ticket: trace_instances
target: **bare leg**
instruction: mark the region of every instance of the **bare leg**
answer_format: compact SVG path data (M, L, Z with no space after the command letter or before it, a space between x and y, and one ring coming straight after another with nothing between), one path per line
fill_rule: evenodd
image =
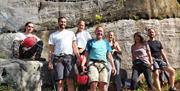
M161 88L161 86L159 78L159 70L156 70L153 74L154 79L156 86L158 90L158 91L162 91Z
M90 86L90 91L96 91L97 85L99 83L96 82L92 82Z
M74 89L73 80L69 78L66 79L66 80L68 88L68 91L74 91Z
M99 87L100 91L107 91L107 83L101 82L99 82Z
M170 82L170 87L174 87L175 77L175 70L171 67L165 67L164 70L169 73L169 82L170 80L169 84Z
M58 91L63 91L63 81L61 80L59 80L57 84L58 86Z

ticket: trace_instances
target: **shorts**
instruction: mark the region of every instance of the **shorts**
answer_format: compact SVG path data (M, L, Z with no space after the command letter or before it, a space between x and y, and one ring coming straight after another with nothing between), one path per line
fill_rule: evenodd
M88 69L89 83L96 81L97 82L101 82L108 83L108 70L105 66L104 63L98 62L92 63L94 62L89 61L88 66L90 67Z
M167 67L167 63L164 61L162 60L164 59L154 59L154 63L153 64L154 70L160 69L164 69L162 68Z
M67 55L60 57L58 56L54 56L53 61L53 66L55 71L54 78L55 76L55 80L58 80L56 81L61 80L62 80L66 78L74 78L75 76L75 69L74 71L75 60L73 56L71 55Z

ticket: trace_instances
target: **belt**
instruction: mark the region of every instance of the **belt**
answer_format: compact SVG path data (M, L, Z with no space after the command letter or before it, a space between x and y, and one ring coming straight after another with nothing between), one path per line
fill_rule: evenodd
M103 60L91 59L89 60L91 61L99 63L104 63L104 61Z
M94 66L97 68L99 73L104 69L106 68L108 72L109 70L109 69L103 60L90 59L90 61L94 62L89 65L88 64L88 68L93 65ZM105 66L103 68L99 69L98 68L95 64L96 63L101 63Z
M70 56L74 56L70 54L61 53L58 55L53 55L56 57L63 57Z
M163 59L159 58L155 58L152 60L157 61L163 61Z
M54 55L54 59L59 62L63 60L61 59L68 57L72 57L74 55L69 54L65 54L63 53L62 55L62 53L59 55Z

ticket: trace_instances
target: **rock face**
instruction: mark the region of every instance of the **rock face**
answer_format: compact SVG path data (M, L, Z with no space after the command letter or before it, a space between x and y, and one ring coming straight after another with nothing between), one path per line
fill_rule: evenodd
M146 30L144 29L149 28L155 28L155 29L157 32L157 39L161 41L164 47L166 54L167 52L167 57L170 62L171 65L175 68L180 68L180 62L179 64L180 54L180 19L178 18L169 18L171 19L156 20L158 19L142 20L121 20L109 23L103 23L99 24L101 25L105 28L106 32L109 31L114 31L121 47L123 52L121 58L122 56L122 68L127 70L131 70L132 65L131 58L131 53L130 48L131 50L131 45L134 43L133 38L133 34L138 31L144 33L144 36L147 40ZM16 33L5 33L0 35L0 42L1 40L0 46L1 54L1 58L9 58L11 55L11 46L12 40ZM43 31L41 37L45 45L44 44L44 48L42 56L46 58L48 57L48 41L49 31ZM93 26L86 29L92 34L90 35L94 35L93 31L94 31L96 26ZM77 29L75 28L70 28L68 29L74 31Z
M57 18L60 16L66 16L68 19L68 24L69 30L75 31L77 28L75 27L78 20L81 19L85 20L88 26L87 29L94 36L93 30L94 31L97 24L102 25L106 31L114 31L121 48L122 48L123 54L121 55L122 59L122 69L128 70L128 77L130 77L131 67L132 67L130 47L134 43L133 38L133 34L138 31L144 33L144 36L147 40L146 28L154 28L158 31L157 39L162 41L168 59L171 65L175 68L180 68L180 17L180 7L179 0L116 0L0 0L0 9L0 32L3 31L10 32L19 30L27 21L31 21L36 24L35 29L38 30L49 30L47 31L43 31L41 37L44 43L44 48L42 56L47 58L48 48L48 44L47 42L50 30L54 30L57 29ZM11 48L12 42L16 33L4 33L0 35L0 83L3 82L10 81L18 90L27 91L42 91L41 87L44 82L42 81L46 81L48 82L47 78L42 77L49 77L47 73L47 68L40 70L43 66L47 67L46 63L39 62L30 60L26 61L15 59L10 59L11 55ZM102 19L98 20L95 17L96 14L102 17ZM37 33L38 35L41 33Z
M148 28L154 28L157 32L157 39L161 41L162 41L162 46L163 44L166 54L167 52L167 57L170 63L173 67L178 68L180 67L179 58L180 60L180 35L179 37L180 29L180 19L178 18L174 19L170 19L158 20L154 19L148 20L140 20L136 21L132 20L120 20L116 22L110 23L103 23L103 27L104 26L106 31L114 31L117 36L117 40L118 40L123 52L121 58L122 56L122 68L129 69L131 69L132 64L131 61L131 50L130 52L131 46L134 42L133 38L133 34L138 31L144 33L144 36L147 40L147 33L145 29Z
M1 8L0 15L0 28L6 27L7 26L14 30L19 30L20 27L24 25L25 22L30 21L34 22L42 27L47 27L53 30L56 26L57 21L57 17L61 16L65 16L68 18L69 22L68 26L70 27L74 27L79 19L83 19L87 21L87 24L92 25L93 25L97 22L95 18L96 14L100 15L104 18L99 22L107 22L116 21L122 19L147 19L156 18L160 19L172 17L170 18L179 17L180 17L180 6L177 0L133 0L135 1L129 0L12 0L1 0L0 7Z
M41 69L43 65L43 63L36 61L26 60L26 61L15 59L0 59L0 83L7 83L7 84L12 86L14 90L21 91L41 91L42 81L42 76L43 78L42 74Z
M13 41L14 37L15 39L15 34L13 33L6 33L8 34L5 33L3 34L1 34L0 37L1 44L0 45L0 58L6 58L4 59L9 58L10 58L12 53L11 48Z

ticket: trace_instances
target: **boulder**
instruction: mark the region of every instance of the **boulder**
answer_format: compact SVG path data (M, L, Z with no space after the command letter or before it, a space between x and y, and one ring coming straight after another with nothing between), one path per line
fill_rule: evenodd
M43 73L41 72L41 68L42 68L44 63L38 61L28 60L11 59L0 59L0 83L2 84L6 84L10 86L12 86L13 89L19 91L41 91L41 87L43 83Z
M27 21L31 21L35 23L37 25L43 27L48 27L48 29L56 29L57 27L57 18L60 16L66 16L68 19L68 27L74 27L79 19L84 19L88 25L92 26L100 22L110 22L119 20L124 19L132 19L136 20L141 19L156 19L173 18L180 17L180 5L178 1L176 0L134 0L136 1L128 0L34 0L4 0L6 1L1 1L0 6L1 9L0 14L0 28L7 26L13 28L13 30L19 30ZM97 21L95 17L97 15L103 16L102 17L102 19Z

